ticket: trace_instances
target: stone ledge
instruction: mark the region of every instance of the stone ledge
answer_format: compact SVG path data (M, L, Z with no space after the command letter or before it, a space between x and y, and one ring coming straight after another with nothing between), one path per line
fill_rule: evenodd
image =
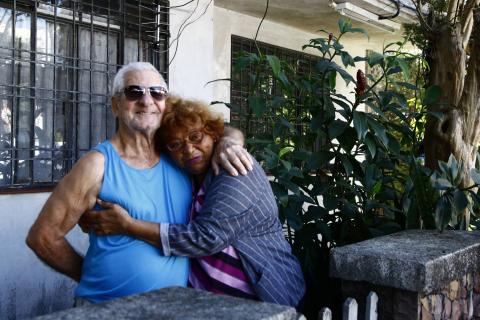
M143 294L126 297L109 302L69 309L36 318L40 320L54 320L63 319L67 320L94 319L102 320L107 319L165 319L200 320L221 319L238 320L242 319L263 320L283 320L306 319L296 312L295 308L273 304L220 295L216 295L209 292L180 287L171 287Z
M375 284L427 294L442 287L446 283L459 278L469 272L478 272L480 268L480 233L449 230L442 232L427 230L409 230L333 249L331 254L330 269L330 276L352 281L364 281Z

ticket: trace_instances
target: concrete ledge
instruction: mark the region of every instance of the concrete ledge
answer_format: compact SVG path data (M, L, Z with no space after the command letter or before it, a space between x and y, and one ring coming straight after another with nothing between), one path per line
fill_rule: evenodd
M168 319L173 320L177 319L187 320L192 319L200 320L221 319L238 320L242 319L263 320L283 320L306 319L298 314L294 308L290 307L220 295L216 295L208 292L179 287L172 287L148 293L126 297L109 302L70 309L36 318L36 319L49 320L67 319L71 320L90 319Z
M427 294L439 289L448 282L460 278L470 272L478 272L480 268L480 232L450 231L441 232L428 230L409 230L333 249L331 255L330 276L352 281L364 281L375 284Z

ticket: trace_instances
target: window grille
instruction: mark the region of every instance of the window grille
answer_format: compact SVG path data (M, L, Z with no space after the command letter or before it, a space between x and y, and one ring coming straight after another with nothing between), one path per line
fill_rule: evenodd
M256 117L248 107L249 83L251 70L247 67L237 74L235 74L233 68L240 53L244 52L251 53L258 53L257 47L252 39L232 35L231 42L231 72L232 76L231 89L231 102L235 107L231 109L231 124L246 133L247 137L253 136L271 135L273 126L267 117ZM319 58L315 56L265 43L257 41L258 47L263 54L268 55L274 55L292 65L296 66L297 74L304 75L314 72L314 67ZM291 110L290 114L288 118L292 124L294 124L299 132L303 133L303 123L302 119L306 114L303 108L303 104L299 97L295 104L295 110ZM272 75L267 85L270 93L277 95L281 95L281 89Z
M168 41L169 35L168 0L11 0L0 2L0 192L52 186L62 178L79 158L100 142L112 136L116 129L116 122L110 107L110 90L114 75L120 66L132 61L150 61L168 80Z

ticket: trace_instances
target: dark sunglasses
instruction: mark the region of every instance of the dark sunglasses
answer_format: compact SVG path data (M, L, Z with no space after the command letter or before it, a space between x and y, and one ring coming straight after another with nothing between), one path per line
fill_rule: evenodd
M166 98L167 94L167 89L161 86L144 87L137 85L131 85L123 89L123 92L126 98L131 101L135 101L141 99L147 90L152 98L158 101L161 101Z
M166 144L167 149L172 152L177 152L185 147L186 142L188 142L194 145L199 144L203 141L204 135L203 131L202 131L195 130L190 132L186 138L182 140L174 140L169 143Z

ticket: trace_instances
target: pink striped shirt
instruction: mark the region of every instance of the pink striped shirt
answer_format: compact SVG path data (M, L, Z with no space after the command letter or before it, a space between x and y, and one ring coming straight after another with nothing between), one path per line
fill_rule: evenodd
M221 251L212 255L191 260L191 267L189 277L189 284L194 288L210 291L215 293L224 294L245 298L258 299L251 286L242 266L241 262L233 246L228 246ZM203 184L199 191L194 195L194 199L191 210L190 219L193 219L200 211L204 201L205 195Z

